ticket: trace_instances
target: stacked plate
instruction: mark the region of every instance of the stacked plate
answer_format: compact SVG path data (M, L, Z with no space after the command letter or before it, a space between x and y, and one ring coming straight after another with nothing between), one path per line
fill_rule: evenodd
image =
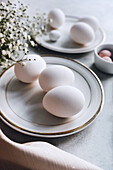
M102 108L104 101L104 94L102 85L100 81L96 75L88 68L84 65L74 60L66 58L53 56L45 56L44 59L48 65L62 65L67 67L71 69L75 76L75 81L73 84L73 86L81 90L85 97L85 105L82 111L76 115L70 118L60 118L56 117L45 111L42 105L42 99L45 94L40 87L38 81L32 84L26 84L21 82L15 77L14 70L14 65L8 69L1 75L0 82L0 102L1 116L2 120L10 126L18 131L35 136L46 137L59 137L69 135L77 132L82 130L91 124L96 118L99 114Z

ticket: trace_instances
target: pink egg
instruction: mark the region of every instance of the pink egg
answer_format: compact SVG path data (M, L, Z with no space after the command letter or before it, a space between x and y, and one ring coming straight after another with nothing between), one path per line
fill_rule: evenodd
M107 57L105 56L110 57L111 57L111 52L108 50L103 50L99 52L99 56L102 57Z
M112 62L111 58L107 56L104 56L103 59L109 62Z

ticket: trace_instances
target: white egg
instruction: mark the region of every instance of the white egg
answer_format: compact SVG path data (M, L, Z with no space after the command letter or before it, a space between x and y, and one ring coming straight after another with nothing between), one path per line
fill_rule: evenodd
M37 80L42 70L46 68L46 63L42 57L38 55L30 54L32 55L28 55L26 56L24 61L18 63L18 62L16 63L14 68L15 74L17 78L18 79L23 82L26 83L32 83L32 82Z
M56 116L61 117L70 117L78 113L82 110L83 106L84 106L85 100L83 93L78 89L74 87L70 86L60 86L51 90L47 93L46 94L43 99L43 107L50 113Z
M74 72L73 74L72 70L67 67L60 65L52 65L54 66L50 66L43 70L40 75L39 78L39 83L42 89L47 92L48 91L55 87L65 85L69 85L73 82L75 77L74 76Z
M51 41L56 41L60 38L61 34L60 31L56 30L52 30L51 32L50 30L49 37Z
M88 16L83 18L82 18L77 21L82 22L84 22L90 25L95 32L99 27L99 23L98 19L94 16Z
M65 20L65 16L62 10L61 10L57 8L56 8L52 10L51 10L48 15L48 18L50 22L50 26L54 28L58 28L63 25L63 24Z
M91 42L95 37L95 35L93 29L87 24L83 22L78 22L72 26L70 31L70 35L73 41L79 44L85 45Z

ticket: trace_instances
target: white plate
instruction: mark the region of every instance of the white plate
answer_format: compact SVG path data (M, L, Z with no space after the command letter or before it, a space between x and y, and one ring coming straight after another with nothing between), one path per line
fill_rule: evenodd
M44 58L48 66L56 64L59 65L63 65L71 69L75 75L75 81L73 84L73 86L80 89L83 93L85 97L85 105L82 111L78 114L70 118L65 119L56 117L51 115L50 113L46 112L42 106L42 99L45 94L40 87L37 80L34 84L25 84L16 79L14 72L14 65L8 69L1 75L0 84L0 103L1 117L8 125L17 130L23 133L29 134L34 136L47 137L57 137L69 135L80 131L85 128L92 123L100 112L102 108L104 100L104 96L102 84L96 75L92 71L82 64L77 61L72 60L67 58L57 57L45 56Z
M59 40L56 42L52 42L49 40L48 31L47 35L43 35L42 37L37 36L35 39L36 42L42 46L48 49L59 52L66 53L82 53L89 52L93 50L94 50L94 48L103 42L105 38L105 35L102 29L100 28L96 31L95 35L95 39L90 43L88 45L84 46L79 45L72 41L69 34L71 26L76 22L76 17L75 19L67 17L66 20L65 24L60 28L59 29L60 33L61 31L61 36Z

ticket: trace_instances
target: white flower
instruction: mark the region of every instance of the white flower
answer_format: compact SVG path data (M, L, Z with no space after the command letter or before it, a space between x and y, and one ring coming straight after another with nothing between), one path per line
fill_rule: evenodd
M2 50L2 54L5 55L8 53L4 50Z
M13 27L13 30L16 31L18 29L15 27Z
M2 32L1 34L0 32L0 38L4 37L3 36Z
M18 33L17 34L16 32L15 37L18 37Z
M45 30L44 26L41 26L41 29L44 30Z
M35 44L34 41L30 41L31 44L34 48Z
M13 61L15 61L16 62L21 53L20 53L21 51L23 55L27 54L29 52L28 50L29 44L30 42L31 46L35 46L36 45L34 41L32 41L32 33L35 38L35 34L37 36L38 33L42 35L44 28L43 24L46 23L42 21L44 21L44 18L39 15L35 19L34 21L31 21L29 17L25 12L27 10L27 6L24 6L24 4L19 3L19 5L18 5L8 2L6 4L3 2L1 3L1 7L3 11L2 15L0 17L1 26L0 31L0 44L1 52L0 65L7 67ZM34 29L33 27L34 24ZM16 57L11 57L14 56ZM3 60L3 64L2 62Z
M12 39L13 38L13 34L10 34L10 38Z
M25 54L29 51L28 50L26 47L24 50Z
M3 2L1 2L1 5L5 7L7 5Z
M23 28L22 29L21 27L20 32L23 32Z
M4 38L2 38L1 41L2 45L5 41Z
M17 42L13 41L12 44L14 47Z
M8 59L6 59L7 64L8 63Z
M30 40L31 38L30 34L29 36L28 34L27 39Z
M10 18L9 19L9 23L12 24L13 24L13 20Z
M13 57L10 58L13 60L15 60L15 58Z
M25 32L24 31L23 35L26 40L27 38L27 33Z
M26 43L23 45L26 47L28 47L28 44Z
M7 21L6 26L6 28L9 28L9 23Z
M11 26L7 21L6 26L7 28L11 27Z
M51 24L53 21L53 19L51 17L49 21Z
M21 43L20 40L17 40L17 45L18 47Z
M12 47L12 44L9 44L9 49L13 48Z
M9 11L9 7L4 8L8 11Z
M18 50L18 46L15 46L14 49L16 52Z

